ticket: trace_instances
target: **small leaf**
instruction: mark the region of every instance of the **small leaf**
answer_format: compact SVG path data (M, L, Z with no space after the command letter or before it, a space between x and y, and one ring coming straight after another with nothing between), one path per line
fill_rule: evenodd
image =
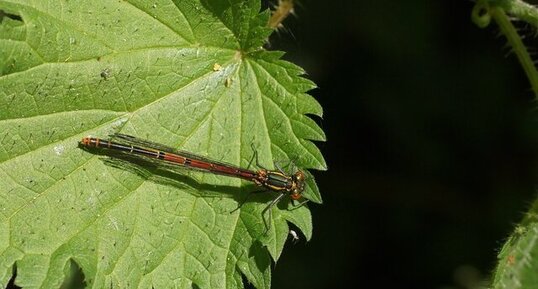
M271 31L266 28L268 12L260 12L260 2L252 0L152 1L0 1L0 104L0 286L6 286L16 265L17 272L16 284L25 288L59 288L73 266L83 275L85 284L94 288L243 288L243 277L258 288L269 288L271 281L271 260L277 261L288 235L288 220L300 228L309 240L312 233L311 215L307 207L292 208L289 198L261 215L276 193L266 192L254 196L238 210L239 203L257 186L237 179L189 171L179 174L126 164L80 149L77 144L83 136L105 137L118 131L243 167L248 167L256 148L261 166L271 169L282 162L292 169L327 169L320 151L312 142L326 140L323 131L306 114L322 115L321 106L306 92L316 86L304 78L302 69L280 59L283 53L262 51L261 46ZM311 174L305 172L308 178L305 198L321 204L321 197ZM264 218L270 218L271 228L265 236Z

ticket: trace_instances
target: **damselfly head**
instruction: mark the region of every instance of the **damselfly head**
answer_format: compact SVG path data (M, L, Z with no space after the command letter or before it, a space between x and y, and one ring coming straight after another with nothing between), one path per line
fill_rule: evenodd
M301 171L299 170L292 175L293 186L291 194L291 198L295 200L297 200L301 198L301 194L304 190L305 174Z

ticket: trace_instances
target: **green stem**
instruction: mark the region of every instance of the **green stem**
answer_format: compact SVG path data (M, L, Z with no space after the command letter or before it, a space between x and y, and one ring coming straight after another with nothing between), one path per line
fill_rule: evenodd
M492 0L488 2L493 6L500 7L510 15L515 17L528 23L538 28L538 9L534 6L520 0Z
M488 26L490 18L494 20L499 27L501 32L506 38L509 44L522 66L530 82L536 98L538 101L538 72L521 38L505 12L538 27L538 10L534 7L526 3L519 0L499 0L489 1L483 0L478 2L473 10L473 20L478 26L483 27Z

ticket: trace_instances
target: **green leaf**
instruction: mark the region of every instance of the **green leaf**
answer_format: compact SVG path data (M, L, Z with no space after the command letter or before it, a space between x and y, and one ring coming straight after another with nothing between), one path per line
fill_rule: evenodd
M325 161L313 141L325 141L324 132L305 114L322 115L321 106L306 92L316 86L303 77L303 69L280 59L282 53L264 51L261 46L271 31L266 28L268 12L261 12L258 1L140 1L26 1L0 0L0 107L0 286L5 286L17 266L16 284L25 288L57 288L79 268L86 285L95 288L172 288L243 288L243 277L258 288L270 288L272 262L280 256L289 231L288 220L300 228L309 240L312 234L311 216L307 206L293 207L288 198L270 210L270 231L265 235L262 212L276 194L267 192L253 196L238 210L234 210L255 186L236 179L188 171L178 175L115 162L79 148L78 141L86 135L105 137L116 132L125 133L244 167L248 166L256 148L261 166L272 169L277 164L290 169L326 169ZM321 204L321 197L311 174L307 173L308 179L304 197Z
M216 0L203 0L202 3L215 15L219 18L226 27L230 29L238 41L243 51L249 51L258 49L265 41L267 37L271 34L272 30L267 27L269 11L260 12L260 0L232 0L228 1Z
M538 276L536 272L538 268L538 216L536 213L538 207L536 203L519 226L517 226L515 230L503 247L499 254L497 267L494 273L493 288L503 289L514 288L538 288Z

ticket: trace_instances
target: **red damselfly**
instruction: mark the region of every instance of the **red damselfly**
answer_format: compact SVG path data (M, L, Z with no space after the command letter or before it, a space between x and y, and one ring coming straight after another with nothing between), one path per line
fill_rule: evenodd
M108 140L92 137L84 137L80 143L83 147L92 148L98 148L112 150L147 159L157 160L182 167L225 176L238 178L253 182L254 184L267 190L279 193L266 207L262 212L262 216L266 230L269 228L268 223L263 216L267 211L271 212L272 207L287 195L293 200L300 199L305 186L305 175L300 169L290 175L286 174L281 170L269 170L262 168L255 171L238 167L230 164L213 160L187 152L178 150L123 134L115 134L111 136L113 140Z

